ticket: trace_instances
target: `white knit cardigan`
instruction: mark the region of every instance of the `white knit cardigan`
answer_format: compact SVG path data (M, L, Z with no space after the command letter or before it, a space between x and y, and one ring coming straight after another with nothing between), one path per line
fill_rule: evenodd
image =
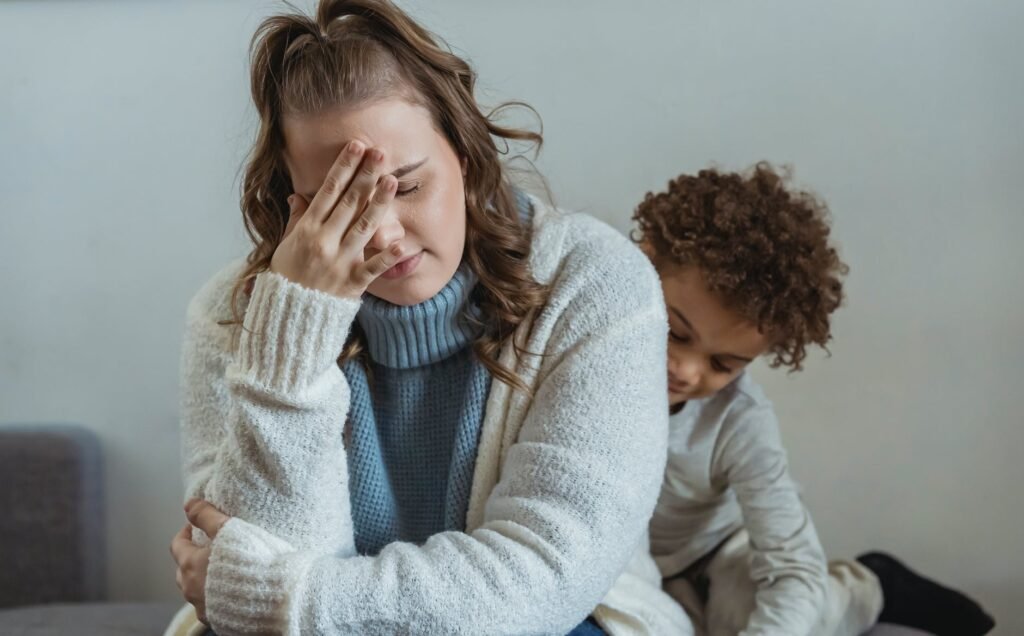
M442 532L421 545L394 542L374 557L355 555L343 434L350 394L337 360L360 303L307 289L269 272L258 275L244 317L244 331L235 336L216 321L230 317L230 291L242 264L237 261L212 278L190 303L182 359L182 452L186 497L204 497L233 517L213 540L206 589L207 617L218 636L238 634L565 634L591 613L610 634L692 634L686 615L660 588L660 578L647 549L646 527L657 498L666 460L666 317L657 276L643 255L622 235L588 216L559 212L535 198L531 267L535 279L552 285L548 303L534 321L517 331L518 342L535 355L516 355L510 345L501 357L533 391L531 396L494 380L486 406L464 532ZM183 607L167 630L168 635L202 632L190 605ZM210 540L195 528L193 539L202 545Z

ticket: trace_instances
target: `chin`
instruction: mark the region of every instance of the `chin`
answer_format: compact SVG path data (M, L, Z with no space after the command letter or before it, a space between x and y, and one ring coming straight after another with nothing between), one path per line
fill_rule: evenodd
M675 407L688 401L702 399L711 394L711 393L704 391L692 392L694 393L683 394L669 393L669 402L672 407Z
M454 270L448 277L439 276L436 271L417 271L404 278L396 280L378 279L367 291L373 295L394 305L405 306L417 305L430 299L442 290L454 274ZM423 269L422 264L419 269Z
M411 281L401 281L392 285L384 286L374 286L374 288L367 290L374 296L395 305L404 306L410 306L419 304L427 300L437 293L441 288L440 286L431 293L423 291L423 286L415 284Z

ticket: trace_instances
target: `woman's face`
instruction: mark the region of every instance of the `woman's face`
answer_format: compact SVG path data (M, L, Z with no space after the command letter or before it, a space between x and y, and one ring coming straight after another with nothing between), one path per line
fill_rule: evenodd
M466 220L463 164L445 137L435 129L430 113L426 109L399 98L393 98L349 108L284 119L285 159L295 193L311 201L343 148L350 141L357 140L384 153L384 174L391 173L397 177L398 185L394 201L387 216L366 248L366 259L385 249L397 240L402 244L406 259L370 285L368 292L395 305L414 305L431 298L447 284L461 263L465 242Z

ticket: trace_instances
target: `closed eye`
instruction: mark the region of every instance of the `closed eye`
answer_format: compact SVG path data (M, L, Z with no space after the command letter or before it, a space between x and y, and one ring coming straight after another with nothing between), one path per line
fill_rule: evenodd
M420 189L421 185L418 182L412 185L407 185L403 190L403 184L399 184L399 188L395 191L395 196L398 197L408 196L416 192Z
M713 358L711 362L712 369L719 373L728 374L732 372L731 368L725 365L719 360L717 358Z
M692 339L687 335L681 336L677 334L673 331L670 331L670 337L674 340L680 343L685 344L689 343Z

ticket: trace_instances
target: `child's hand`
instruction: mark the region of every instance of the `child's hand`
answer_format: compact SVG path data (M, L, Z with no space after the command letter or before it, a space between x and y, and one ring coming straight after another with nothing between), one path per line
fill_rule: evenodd
M350 142L343 150L329 171L323 184L307 207L304 197L296 194L289 197L290 217L284 238L272 257L270 269L298 284L341 297L358 298L374 280L402 259L402 246L397 242L364 261L364 248L377 230L394 198L398 182L392 175L380 175L385 155L378 149L365 149L360 142Z

